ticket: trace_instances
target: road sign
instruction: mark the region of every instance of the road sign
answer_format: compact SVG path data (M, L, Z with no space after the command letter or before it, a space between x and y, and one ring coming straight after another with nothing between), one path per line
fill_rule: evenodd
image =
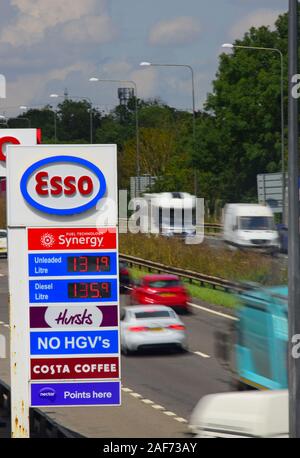
M282 173L270 173L268 174L261 174L257 175L258 201L261 204L265 205L265 204L269 205L274 213L282 213ZM287 183L288 175L286 174L285 184Z
M22 430L13 426L14 437L29 436L28 413L29 406L73 406L120 405L119 281L118 274L117 203L116 150L114 145L50 146L8 146L8 241L10 297L12 337L11 344L12 418L17 418ZM22 402L26 409L21 410Z
M120 405L120 383L112 381L108 382L94 382L84 383L80 382L74 383L32 383L31 388L31 406L79 406L99 406L99 404L109 406Z

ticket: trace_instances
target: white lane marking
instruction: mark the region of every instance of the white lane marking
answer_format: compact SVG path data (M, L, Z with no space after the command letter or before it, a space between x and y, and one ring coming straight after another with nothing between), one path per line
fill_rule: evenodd
M165 410L165 408L164 407L160 405L155 404L151 406L153 407L153 408L157 410Z
M142 402L146 404L150 405L154 404L154 402L148 399L142 399Z
M193 351L195 352L191 352L193 353L204 358L210 358L210 355L208 355L199 351Z
M124 387L122 387L122 391L129 393L133 392L132 391L131 389Z
M143 397L139 394L134 392L131 392L130 395L136 398L141 398Z
M182 423L187 423L187 420L181 417L176 417L175 420Z
M171 418L172 418L178 422L183 423L187 423L187 420L181 417L179 417L173 412L168 410L162 406L154 403L154 402L146 398L143 398L143 396L135 392L129 388L128 388L122 386L121 390L130 394L130 395L155 409L156 410L160 411L167 416Z
M227 314L220 312L204 307L197 304L192 303L188 303L188 305L215 315L223 317L234 321L238 321L238 319L237 318Z
M169 411L167 411L162 412L166 415L171 417L172 415L172 417L177 415L173 412Z
M10 327L10 325L2 321L0 321L0 326L2 326L8 328Z

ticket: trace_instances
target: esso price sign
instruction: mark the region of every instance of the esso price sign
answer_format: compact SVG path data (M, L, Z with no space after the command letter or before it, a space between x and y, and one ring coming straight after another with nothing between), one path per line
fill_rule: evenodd
M20 185L22 195L29 205L40 211L50 214L57 215L71 215L81 213L95 206L99 200L103 197L106 191L106 180L101 170L94 164L82 158L71 156L54 156L39 161L31 165L25 172L22 177Z

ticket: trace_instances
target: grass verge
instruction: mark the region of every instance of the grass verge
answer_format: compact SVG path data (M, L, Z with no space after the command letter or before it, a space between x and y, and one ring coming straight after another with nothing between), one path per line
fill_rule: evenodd
M261 253L239 250L233 251L222 245L218 246L212 246L206 241L197 245L186 245L181 241L175 238L167 239L163 237L158 237L140 234L129 234L120 234L119 239L120 252L126 254L149 260L167 265L181 268L204 274L218 277L233 281L253 282L268 285L285 284L287 277L287 269L276 259Z

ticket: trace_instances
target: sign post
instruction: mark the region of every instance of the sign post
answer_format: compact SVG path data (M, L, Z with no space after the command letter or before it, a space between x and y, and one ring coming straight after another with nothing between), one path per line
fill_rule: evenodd
M11 347L12 437L29 437L29 407L38 407L120 405L119 281L118 270L116 146L104 145L64 146L60 145L27 147L14 145L8 147L8 235Z
M300 247L299 230L299 191L298 187L299 167L298 124L298 104L297 83L299 78L298 71L298 0L289 0L289 118L288 129L289 149L288 169L289 177L289 210L288 233L288 251L289 255L288 264L288 286L289 304L288 313L289 335L289 423L290 438L300 438L300 360L297 354L293 353L293 346L299 342L300 332L300 255L299 251Z

